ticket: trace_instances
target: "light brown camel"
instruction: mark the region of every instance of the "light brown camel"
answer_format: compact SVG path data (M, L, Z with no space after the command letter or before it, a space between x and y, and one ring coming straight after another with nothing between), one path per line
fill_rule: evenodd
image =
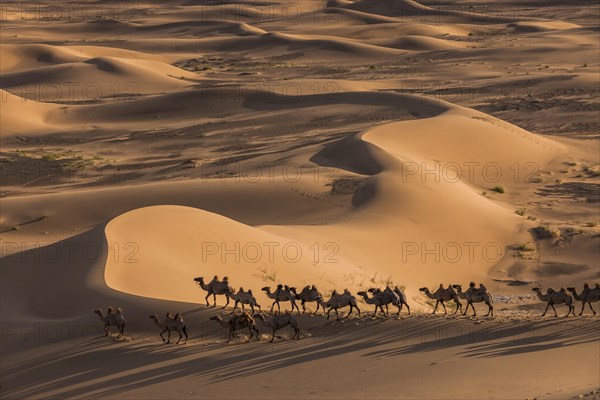
M157 315L151 315L150 317L155 323L161 329L160 336L163 342L168 344L171 343L170 340L171 332L174 331L178 332L179 338L176 344L179 344L183 337L185 336L185 343L187 343L188 335L187 327L186 326L181 315L178 313L174 316L168 311L164 321L160 321ZM163 335L166 331L168 334L168 340L165 339Z
M583 291L579 295L574 287L569 287L566 289L573 294L574 299L582 302L582 308L579 314L581 316L584 310L586 304L588 304L594 315L596 315L596 312L593 308L591 303L600 301L600 286L598 283L594 288L590 288L588 284L585 282Z
M216 321L221 327L228 329L229 333L227 343L235 336L235 332L246 329L250 332L250 336L248 340L249 342L252 338L254 333L256 333L256 337L259 341L259 332L254 319L247 311L244 311L240 314L235 314L226 321L219 316L210 317L210 320Z
M271 292L270 286L264 287L261 289L269 298L274 300L271 309L271 313L276 304L280 313L280 302L284 302L289 301L293 312L294 308L297 310L298 314L300 314L300 310L295 301L296 298L290 287L286 285L278 284L275 292Z
M295 288L290 288L296 299L301 301L301 305L303 309L302 314L304 314L306 310L305 303L312 302L317 302L317 308L313 314L317 313L320 307L320 304L323 298L322 294L318 290L314 285L310 286L306 285L300 293L297 293ZM325 312L325 310L322 311Z
M569 310L566 316L568 316L572 311L575 316L574 307L572 303L572 298L563 287L560 291L556 291L551 288L548 289L546 295L542 294L541 288L537 287L532 289L537 295L540 300L547 303L547 307L541 317L545 316L545 315L549 307L552 307L555 313L555 317L558 316L554 305L559 304L564 304L568 306Z
M104 328L105 334L104 336L108 336L110 332L111 327L115 326L119 329L119 333L118 338L122 337L126 325L126 321L122 313L122 309L117 307L116 312L113 307L108 307L106 316L103 315L103 311L100 309L95 310L94 313L98 315L101 320L104 324Z
M294 329L294 335L291 339L295 338L299 340L300 336L300 330L296 319L290 312L286 311L285 313L281 314L273 314L268 320L262 313L258 314L258 318L264 326L270 328L272 332L272 337L270 343L274 341L276 331L281 329L289 325ZM276 337L281 338L280 335Z
M208 293L205 298L207 306L209 306L208 298L212 295L213 297L213 307L216 307L216 295L225 295L227 300L224 309L229 303L230 299L230 295L232 288L229 286L228 277L224 277L223 281L219 281L218 277L216 274L208 284L205 284L203 277L194 278L194 281L199 284L200 287Z
M238 303L240 304L243 312L246 304L250 306L252 315L254 315L255 311L254 307L256 306L260 312L262 307L257 303L256 299L253 295L252 290L245 291L241 286L240 289L235 294L235 290L232 289L229 297L235 301L233 309L232 314L234 313L237 307Z
M356 298L345 288L343 294L339 294L334 289L329 300L325 302L322 301L321 304L325 310L328 308L327 313L327 319L329 319L331 310L335 310L337 320L340 321L339 316L338 309L350 306L350 310L346 317L347 319L351 314L354 307L357 311L360 318L361 312L357 304Z
M488 312L485 316L491 315L493 318L493 304L492 295L487 292L487 288L481 283L479 288L476 288L474 282L470 282L469 287L466 292L462 292L462 286L457 284L451 286L456 290L458 295L461 299L465 299L467 302L466 308L463 313L465 316L467 312L470 305L473 311L473 316L477 316L473 303L484 302L488 307Z
M433 293L430 292L428 288L424 287L420 288L419 290L431 299L436 300L436 303L432 314L435 314L438 306L441 302L445 314L447 314L446 306L443 302L452 300L456 304L456 308L453 314L456 314L460 309L462 312L462 305L460 301L457 293L452 286L448 286L448 288L444 288L442 283L440 284L437 290Z

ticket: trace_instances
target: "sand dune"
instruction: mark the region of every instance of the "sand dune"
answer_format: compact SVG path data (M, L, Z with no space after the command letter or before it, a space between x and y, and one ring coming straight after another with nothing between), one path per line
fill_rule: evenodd
M35 100L59 102L63 101L70 102L83 100L90 101L108 97L133 96L171 91L191 85L186 79L198 79L197 75L191 73L158 61L129 59L108 57L94 57L78 63L62 63L51 66L24 70L17 72L3 74L3 83L6 89L26 97L31 97ZM32 87L45 88L32 91Z

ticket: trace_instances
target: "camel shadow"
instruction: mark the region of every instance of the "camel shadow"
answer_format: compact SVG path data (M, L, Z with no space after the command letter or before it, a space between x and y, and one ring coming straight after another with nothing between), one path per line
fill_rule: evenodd
M53 352L23 361L2 369L2 397L34 398L43 397L72 397L101 398L120 395L126 392L185 377L214 384L251 376L268 376L269 372L285 368L294 368L317 361L354 353L358 357L397 357L410 353L429 352L456 347L458 356L468 358L490 358L570 346L599 340L598 320L579 326L570 320L545 320L517 323L488 320L481 324L475 324L473 320L436 317L418 317L403 319L350 319L343 322L330 322L319 316L300 316L299 321L304 328L301 341L280 339L271 345L265 340L224 344L224 337L219 329L205 332L199 340L197 328L187 345L163 345L155 331L144 332L131 342L117 342L110 338L84 338ZM203 309L188 312L185 320L196 324L207 316ZM280 334L291 336L287 329Z

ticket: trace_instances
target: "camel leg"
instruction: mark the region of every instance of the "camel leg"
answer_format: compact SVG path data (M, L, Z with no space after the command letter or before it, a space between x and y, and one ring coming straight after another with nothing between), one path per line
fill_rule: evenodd
M353 306L355 307L358 313L359 319L361 316L361 312L357 305Z
M273 328L272 331L272 339L271 337L270 343L272 343L274 341L275 335L276 330Z
M458 299L457 301L456 297L454 300L456 305L454 314L455 314L459 311L462 310L462 305ZM468 310L468 305L467 308ZM466 310L465 313L466 315Z
M556 310L553 304L550 304L555 313L555 317L558 317Z
M177 344L179 344L183 337L181 330L178 329L177 331L179 336L179 338L176 343Z
M230 298L227 294L226 296L226 304L222 307L225 308L226 308L230 302ZM242 304L242 309L243 307L243 302ZM216 296L215 297L216 299Z
M235 301L233 309L231 313L229 314L234 314L235 310L237 309L238 301ZM243 310L243 302L242 304L242 312Z
M570 313L573 313L573 316L575 316L574 307L572 304L568 304L569 309L567 314L566 316L568 317Z
M104 327L105 335L103 336L108 336L110 331L110 325L105 325Z
M547 313L549 306L550 308L550 303L547 303L547 306L543 314L542 315L543 318L546 314L546 311Z
M251 310L251 314L253 317L255 313L254 306L251 302L250 306Z
M326 316L327 314L327 319L331 318L330 317L330 312L332 309L330 306L329 310L327 310Z
M339 317L338 309L336 308L334 309L336 313L337 322L338 321L340 320Z
M271 309L271 313L273 313L273 310L276 303L278 303L277 300L275 300L272 305Z
M447 314L447 310L444 302L443 301L439 302L442 304L444 311L445 316Z
M124 332L124 330L125 326L123 325L121 325L120 330L120 332L118 338L121 338L123 336Z
M585 301L582 301L582 307L580 312L579 315L580 317L583 314L586 303Z
M435 313L437 310L439 304L439 300L436 300L436 303L433 311L432 314L436 314Z
M252 331L253 329L256 334L257 340L260 340L259 331L257 327L256 329L255 325L253 328L252 326Z
M350 304L350 309L348 314L346 315L345 319L349 318L350 314L351 315L353 308L352 304L351 306Z
M493 307L490 302L486 302L486 305L488 305L488 314L487 312L486 317L490 315L491 312L493 318Z
M317 307L314 313L312 314L315 315L316 315L319 309L320 305L318 301L317 302Z
M206 297L205 298L206 303L207 307L209 306L209 302L208 298L210 297L210 293L207 293Z
M589 306L592 311L595 316L596 314L596 312L593 308L591 302L588 302Z
M475 308L474 309L474 304L472 303L470 304L473 311L473 316L477 316Z
M303 299L301 303L303 309L302 314L304 314L306 310L305 302Z
M406 307L407 307L408 315L411 315L410 308L408 304L409 303L405 303Z
M397 316L401 316L400 315L402 309L402 305L401 303L397 305L398 310L397 312Z

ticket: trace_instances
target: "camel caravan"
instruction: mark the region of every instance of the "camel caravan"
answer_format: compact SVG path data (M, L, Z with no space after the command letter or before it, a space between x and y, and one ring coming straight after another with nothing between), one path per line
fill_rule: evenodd
M356 297L346 289L341 294L334 290L327 301L314 285L307 285L299 293L295 287L278 284L273 291L268 286L261 289L272 302L270 310L271 316L265 315L253 294L252 290L245 291L241 286L237 291L231 287L227 276L221 280L216 276L206 284L203 277L194 278L194 282L207 293L205 300L209 307L209 297L213 298L212 306L216 308L216 296L226 296L225 308L233 300L234 306L228 318L214 316L209 318L228 331L228 344L239 332L246 331L250 333L249 342L256 334L256 340L260 340L257 321L271 333L270 343L281 336L276 335L277 331L289 326L294 331L292 339L300 339L300 330L298 321L293 314L295 309L298 315L305 314L307 303L316 303L316 309L312 314L316 314L321 307L325 316L329 320L331 311L335 312L336 320L340 322L339 309L350 308L345 318L349 318L355 309L360 319L361 313ZM473 303L484 303L488 308L487 316L494 317L493 296L484 285L471 282L464 293L460 284L453 284L446 287L442 284L433 292L427 287L419 288L420 292L435 303L431 314L435 314L440 304L447 315L446 301L455 307L453 314L460 312L465 316L471 306L473 317L478 316ZM569 308L566 316L575 315L574 301L581 301L581 310L578 315L582 315L587 305L595 316L597 313L591 304L600 301L600 283L591 288L586 282L582 291L578 293L576 288L572 287L558 289L548 288L545 294L539 286L532 289L540 301L546 303L546 308L541 316L544 317L551 306L554 312L554 317L558 317L555 305L565 305ZM411 315L410 307L403 291L397 285L393 289L388 286L384 289L374 288L358 292L357 296L363 299L365 304L375 306L371 318L377 318L378 311L388 319L390 305L396 307L396 316L399 316L404 306L407 310L407 314ZM170 343L171 332L177 332L179 336L176 344L187 343L188 331L181 315L168 312L162 322L156 314L149 317L160 330L159 336L164 343ZM112 326L118 329L118 338L122 337L126 326L126 322L121 308L108 307L106 316L100 308L93 312L102 320L105 336L109 336ZM289 302L291 311L281 312L281 303ZM467 301L464 312L461 300ZM298 301L302 307L302 313L297 305ZM241 304L241 313L237 308ZM246 305L251 311L245 310ZM168 335L165 340L164 333Z

